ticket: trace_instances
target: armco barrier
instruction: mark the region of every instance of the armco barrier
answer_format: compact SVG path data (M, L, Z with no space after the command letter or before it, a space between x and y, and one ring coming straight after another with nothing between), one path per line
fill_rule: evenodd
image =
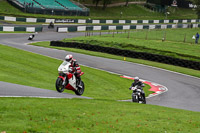
M100 24L151 24L166 23L164 24L171 23L196 23L200 22L200 19L194 19L178 20L99 20L83 19L55 19L56 24L57 22L60 23L60 22L67 23L80 23L84 24L85 23Z
M10 32L19 31L34 32L42 32L43 28L44 27L20 27L14 26L16 27L10 26L0 26L0 31L6 31Z
M110 25L94 26L78 26L62 27L58 27L57 30L59 32L68 32L85 31L89 31L110 30L123 30L140 29L159 29L176 28L196 28L200 27L200 24L158 24L156 25L112 25L108 26Z
M162 23L166 24L175 23L175 24L180 23L199 23L200 21L200 19L195 19L177 20L100 20L82 19L53 19L35 18L23 18L19 17L5 16L0 16L0 20L14 21L31 22L41 22L48 23L52 22L57 23L75 23L84 24L88 23L93 24L157 24ZM50 11L52 11L51 9Z
M55 41L51 41L50 46L66 47L82 49L87 50L100 52L107 53L115 55L123 56L128 57L141 59L153 61L167 64L179 66L193 69L198 70L200 70L200 62L192 61L181 59L171 57L160 55L148 53L141 52L137 52L128 50L124 50L110 47L104 47L95 45L85 44L73 42L67 42Z

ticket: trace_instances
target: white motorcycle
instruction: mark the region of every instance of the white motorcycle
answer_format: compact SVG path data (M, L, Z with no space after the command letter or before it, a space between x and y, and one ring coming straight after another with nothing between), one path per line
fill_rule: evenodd
M61 93L65 90L64 89L70 90L74 91L76 95L82 95L84 91L85 87L84 86L84 82L82 81L80 76L84 74L84 72L81 72L81 71L80 67L76 69L78 74L80 75L76 75L80 78L77 79L74 72L73 71L71 67L70 68L71 63L64 61L59 67L58 69L59 73L59 75L56 81L56 90Z

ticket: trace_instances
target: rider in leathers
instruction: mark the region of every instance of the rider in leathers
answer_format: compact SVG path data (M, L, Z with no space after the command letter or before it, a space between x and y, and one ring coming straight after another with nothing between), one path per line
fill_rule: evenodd
M146 85L142 84L144 83L140 81L139 78L140 77L136 77L135 76L134 81L129 89L131 90L132 87L139 86L137 88L141 89L141 93L144 98L145 104L146 102L145 93L142 88L143 87Z
M72 68L72 74L73 72L76 77L76 84L77 82L76 86L79 87L81 86L77 83L80 83L80 71L81 73L80 68L79 64L78 64L76 59L74 59L72 55L66 55L65 60L66 61L71 63L70 67Z

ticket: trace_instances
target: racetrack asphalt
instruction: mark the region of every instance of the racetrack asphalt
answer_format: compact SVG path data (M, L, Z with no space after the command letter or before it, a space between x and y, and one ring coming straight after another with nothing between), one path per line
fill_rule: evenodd
M194 77L181 74L161 69L139 64L122 61L97 57L86 55L60 50L29 45L25 45L28 43L38 41L46 41L59 40L65 38L70 38L78 36L83 36L86 34L82 32L70 33L66 33L46 32L42 32L35 36L34 41L28 41L27 39L30 34L0 34L0 44L6 45L25 50L47 56L59 59L63 59L68 54L73 54L74 58L78 60L79 64L116 73L133 77L136 76L140 77L142 79L158 83L167 87L168 91L157 96L149 98L147 101L148 104L158 105L168 107L175 108L200 112L200 79ZM8 83L7 88L12 88L17 85L9 84ZM0 89L0 94L2 94L4 90ZM51 95L47 94L44 96L48 97L48 96L52 97ZM2 82L0 82L0 88L2 88ZM127 90L128 92L128 87Z
M33 87L29 87L27 86L15 84L3 82L0 81L0 86L1 84L0 91L0 97L31 97L48 98L70 98L68 99L75 98L83 98L90 99L92 98L82 96L72 95L74 94L63 93L59 93L55 91L51 90L37 88Z

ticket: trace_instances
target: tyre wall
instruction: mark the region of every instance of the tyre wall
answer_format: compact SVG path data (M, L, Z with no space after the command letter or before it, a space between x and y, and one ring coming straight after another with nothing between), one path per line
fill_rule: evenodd
M134 58L141 59L158 62L177 66L189 68L197 70L200 70L200 62L193 61L181 59L171 57L167 56L160 55L148 53L141 52L137 52L128 50L124 50L110 47L104 47L95 45L85 44L73 42L74 43L70 42L52 41L51 40L50 46L65 47L75 48L87 50L92 51L101 52L115 55L129 57Z

